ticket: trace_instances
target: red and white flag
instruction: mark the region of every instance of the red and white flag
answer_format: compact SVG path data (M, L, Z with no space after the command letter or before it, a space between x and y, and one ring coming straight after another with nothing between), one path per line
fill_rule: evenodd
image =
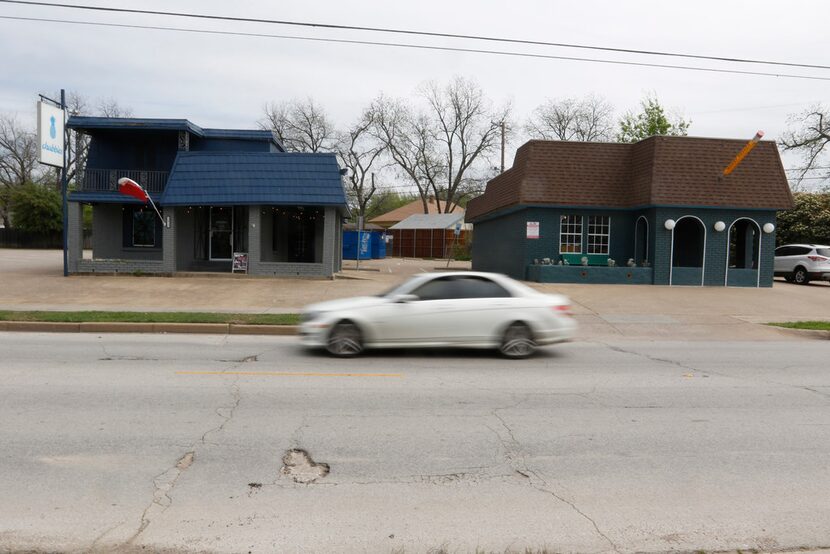
M131 179L125 177L118 179L118 191L122 194L131 196L145 203L149 200L149 196L143 188L136 182Z

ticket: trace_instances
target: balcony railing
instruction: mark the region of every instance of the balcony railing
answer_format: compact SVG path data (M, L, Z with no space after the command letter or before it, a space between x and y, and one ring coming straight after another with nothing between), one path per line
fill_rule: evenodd
M106 192L118 190L118 180L124 176L135 181L150 193L163 193L169 175L168 171L134 170L106 169L86 169L80 173L76 181L76 190L83 192Z

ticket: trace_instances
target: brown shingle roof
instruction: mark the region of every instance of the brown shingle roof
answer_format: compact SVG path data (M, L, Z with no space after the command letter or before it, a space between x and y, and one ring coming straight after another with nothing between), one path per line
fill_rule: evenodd
M420 214L424 214L424 206L422 200L419 199L410 203L386 213L375 217L369 221L372 223L387 227L404 220L411 215ZM434 198L430 198L427 204L428 208L428 213L432 214L439 213L437 207L436 202ZM449 213L463 213L464 209L456 205ZM446 210L445 203L439 200L442 213Z
M541 205L627 207L654 205L700 206L757 209L785 209L792 206L792 198L775 142L761 141L730 176L721 177L722 171L746 144L744 140L716 139L689 137L652 137L634 144L551 141L531 141L519 148L512 168L490 181L484 194L470 201L467 207L467 221L499 209L515 205Z

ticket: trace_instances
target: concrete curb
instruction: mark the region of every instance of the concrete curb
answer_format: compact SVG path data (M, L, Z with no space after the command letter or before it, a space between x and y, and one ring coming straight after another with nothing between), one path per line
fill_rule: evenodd
M89 322L75 323L53 322L4 321L0 323L0 331L40 332L91 333L170 333L193 334L227 334L284 336L297 334L297 326L291 325L260 325L217 323L143 323L121 322Z

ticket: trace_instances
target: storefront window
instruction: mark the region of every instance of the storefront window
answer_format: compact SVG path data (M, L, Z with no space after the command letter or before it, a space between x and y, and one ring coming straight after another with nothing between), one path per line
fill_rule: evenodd
M588 237L587 235L588 254L593 254L608 255L609 251L610 231L610 216L588 216Z
M582 216L574 215L562 215L560 225L560 244L559 253L582 253L582 248L581 242L582 238Z
M155 237L156 215L153 211L142 209L135 209L132 214L132 242L131 246L136 247L155 247L156 243Z

